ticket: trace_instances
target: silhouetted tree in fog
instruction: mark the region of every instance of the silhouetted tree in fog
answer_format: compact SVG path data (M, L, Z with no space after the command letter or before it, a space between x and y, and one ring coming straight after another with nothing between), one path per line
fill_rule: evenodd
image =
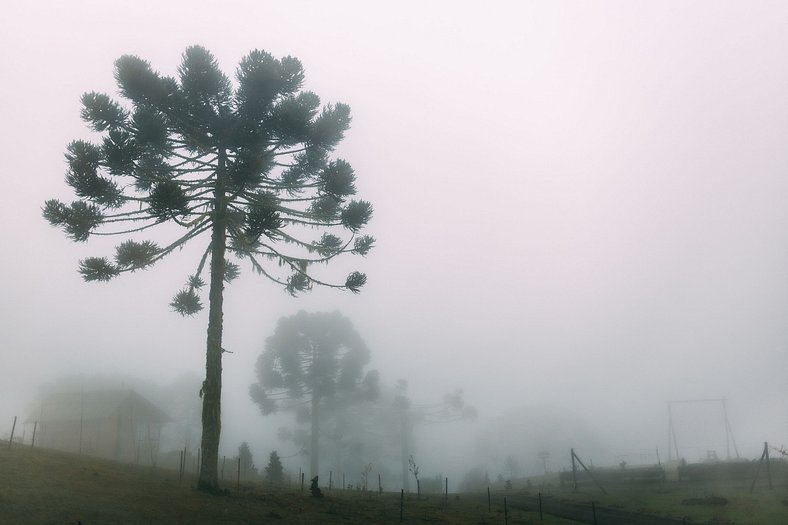
M250 385L250 395L259 406L263 414L269 414L281 409L296 410L299 418L310 421L310 476L319 475L318 444L322 412L336 407L376 398L378 394L378 371L363 371L370 358L369 350L349 320L338 312L328 313L307 313L302 311L295 315L280 319L273 335L267 339L265 350L258 359L256 369L258 383Z
M399 380L395 389L396 394L391 407L393 417L387 418L389 425L395 428L390 435L398 436L399 442L402 484L405 490L409 490L410 486L408 473L409 469L409 460L412 456L413 448L413 432L416 425L432 424L475 419L477 415L476 409L466 404L462 390L457 390L446 395L439 402L424 404L413 404L407 394L407 382Z
M265 479L270 482L274 482L274 483L283 481L284 477L283 465L282 465L280 457L276 451L272 451L269 456L269 462L265 469Z
M239 447L240 471L241 479L246 480L254 480L257 476L258 473L253 460L253 456L247 442L243 442Z
M479 492L489 487L490 485L490 480L487 472L478 467L475 467L467 472L463 478L459 486L459 490L463 492Z
M117 247L113 257L89 257L79 262L79 271L86 281L107 281L120 274L145 269L198 236L205 238L205 250L183 287L174 297L170 306L181 315L192 315L203 309L199 293L207 284L209 306L205 380L202 387L202 460L198 486L208 491L218 489L218 452L221 424L221 376L224 285L239 276L238 261L245 260L257 271L295 294L318 284L356 291L366 282L365 274L354 272L335 285L312 273L316 266L342 253L367 254L374 242L372 237L358 234L373 214L370 203L349 198L356 193L354 171L345 160L328 158L350 125L350 110L344 103L321 107L317 94L300 90L305 76L300 62L292 57L276 59L266 52L254 50L241 60L234 83L221 72L215 59L206 49L195 45L184 52L177 78L162 76L140 57L126 55L115 61L115 77L125 105L95 91L82 95L82 117L94 131L103 134L96 143L77 140L67 146L67 181L79 199L69 204L53 199L45 203L42 215L76 241L85 241L92 235L117 235L125 238ZM163 245L137 237L166 222L172 226L164 231L174 236Z

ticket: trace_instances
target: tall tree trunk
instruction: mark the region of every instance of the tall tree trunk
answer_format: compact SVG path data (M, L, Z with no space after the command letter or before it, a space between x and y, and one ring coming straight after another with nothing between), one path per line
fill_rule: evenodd
M318 396L313 393L311 412L311 426L310 459L310 477L318 476L319 464L319 414L318 410L319 400Z
M223 316L223 303L226 239L226 208L224 182L225 160L225 152L220 148L218 156L217 180L214 195L214 212L211 243L210 287L209 296L209 317L207 333L206 374L202 389L203 402L202 419L201 462L198 485L199 490L214 492L218 490L218 463L221 428L222 346Z

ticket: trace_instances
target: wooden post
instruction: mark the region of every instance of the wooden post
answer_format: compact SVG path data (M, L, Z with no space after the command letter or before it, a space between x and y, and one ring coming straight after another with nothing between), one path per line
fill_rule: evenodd
M343 471L342 476L342 490L344 490L346 489L345 480L345 474Z
M184 455L184 450L180 450L179 474L179 482L181 482L183 477L184 465L184 460L185 462Z
M14 419L11 434L8 445L8 449L10 450L13 441L16 423L17 421L17 416L14 416Z
M491 512L491 498L489 485L487 489L488 503L488 512Z
M301 471L300 490L301 494L303 495L304 489L305 473Z
M573 492L577 492L578 488L577 477L577 468L575 460L576 457L573 448L570 448L572 467L573 491Z
M403 520L403 516L404 500L404 489L401 489L400 509L400 520L399 518L400 524Z
M754 488L756 483L762 466L765 460L766 465L768 480L770 489L773 489L769 465L769 461L768 442L764 442L764 449L761 457L758 463L758 466L752 483L750 489L750 493L754 492Z
M221 480L225 479L224 478L224 473L226 458L226 456L223 456L221 472Z
M573 464L573 475L575 487L575 492L577 489L577 484L575 472L576 472L575 460L579 463L588 474L601 491L606 494L605 490L590 470L589 470L575 453L573 449L571 449L572 458Z
M383 491L382 486L381 474L379 472L378 476L379 486L379 494L382 494Z
M31 448L34 448L35 446L35 438L37 429L37 425L38 421L35 421L34 423L34 427L32 437Z
M505 524L508 525L508 514L507 499L504 495L504 508Z
M332 488L332 479L333 471L330 471L329 476L329 490L333 489Z
M240 489L240 482L241 464L241 460L240 455L237 462L237 489Z
M201 464L201 450L198 446L197 453L196 472L199 475Z
M81 399L80 412L80 421L79 442L79 454L82 454L83 437L84 415L84 391L82 391L80 401Z
M445 503L447 506L448 502L448 477L446 477L445 480Z
M597 520L595 503L593 500L591 503L593 520L593 524L596 525L597 525Z
M543 521L543 517L542 500L542 495L540 491L538 494L538 503L539 511L540 521Z

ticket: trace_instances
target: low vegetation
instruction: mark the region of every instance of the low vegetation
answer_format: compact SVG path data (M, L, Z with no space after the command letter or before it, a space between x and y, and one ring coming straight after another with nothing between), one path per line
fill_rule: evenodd
M228 484L225 494L213 495L195 490L196 480L192 474L179 481L179 473L168 469L143 467L60 452L38 449L16 444L9 450L6 442L0 441L0 522L67 525L158 524L317 524L400 524L400 494L353 491L324 491L324 498L311 498L308 488L284 484ZM568 525L569 521L547 518L541 523L535 513L511 509L505 517L502 498L495 498L490 511L478 498L450 495L448 501L438 494L417 499L415 494L405 495L402 524L490 524L527 524Z
M625 511L678 519L685 519L688 524L770 525L788 522L788 476L773 476L773 488L769 489L765 475L761 474L751 494L750 489L752 478L730 479L698 482L686 481L671 481L660 483L626 485L622 484L605 486L607 495L591 483L585 484L576 492L569 486L548 489L551 498L568 502L589 503L593 501L598 506L613 508Z
M323 490L323 498L312 498L308 486L284 483L236 483L226 480L224 494L213 495L195 490L197 479L190 473L180 479L178 471L132 465L16 444L9 450L7 442L0 441L0 522L68 525L157 524L388 524L400 523L400 493ZM775 479L773 491L760 481L753 493L742 483L704 483L678 482L630 487L622 486L608 487L607 495L589 484L576 492L556 484L524 484L517 481L509 492L494 482L490 508L484 494L450 494L447 500L443 494L405 495L401 523L476 525L519 524L568 525L573 522L546 515L541 522L538 513L518 509L517 502L534 496L541 490L545 498L566 503L590 503L631 512L686 519L693 524L767 525L784 522L788 511L788 479ZM510 503L505 514L503 499L507 494Z

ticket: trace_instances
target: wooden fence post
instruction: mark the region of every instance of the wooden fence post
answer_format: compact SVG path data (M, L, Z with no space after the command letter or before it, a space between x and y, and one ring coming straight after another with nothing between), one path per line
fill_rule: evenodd
M570 448L572 467L573 492L577 492L578 488L577 477L577 466L576 466L574 449Z
M14 416L14 419L11 434L8 445L8 449L10 450L13 441L16 423L17 421L17 416Z
M769 488L773 490L769 461L768 442L764 442L764 449L761 457L758 463L758 466L752 483L750 489L750 493L754 492L754 488L756 483L762 466L765 461L766 465Z
M575 461L579 463L589 476L603 493L603 494L607 494L603 486L599 482L593 474L584 464L580 458L575 454L574 449L570 449L572 457L573 471L574 491L577 491L576 468Z

